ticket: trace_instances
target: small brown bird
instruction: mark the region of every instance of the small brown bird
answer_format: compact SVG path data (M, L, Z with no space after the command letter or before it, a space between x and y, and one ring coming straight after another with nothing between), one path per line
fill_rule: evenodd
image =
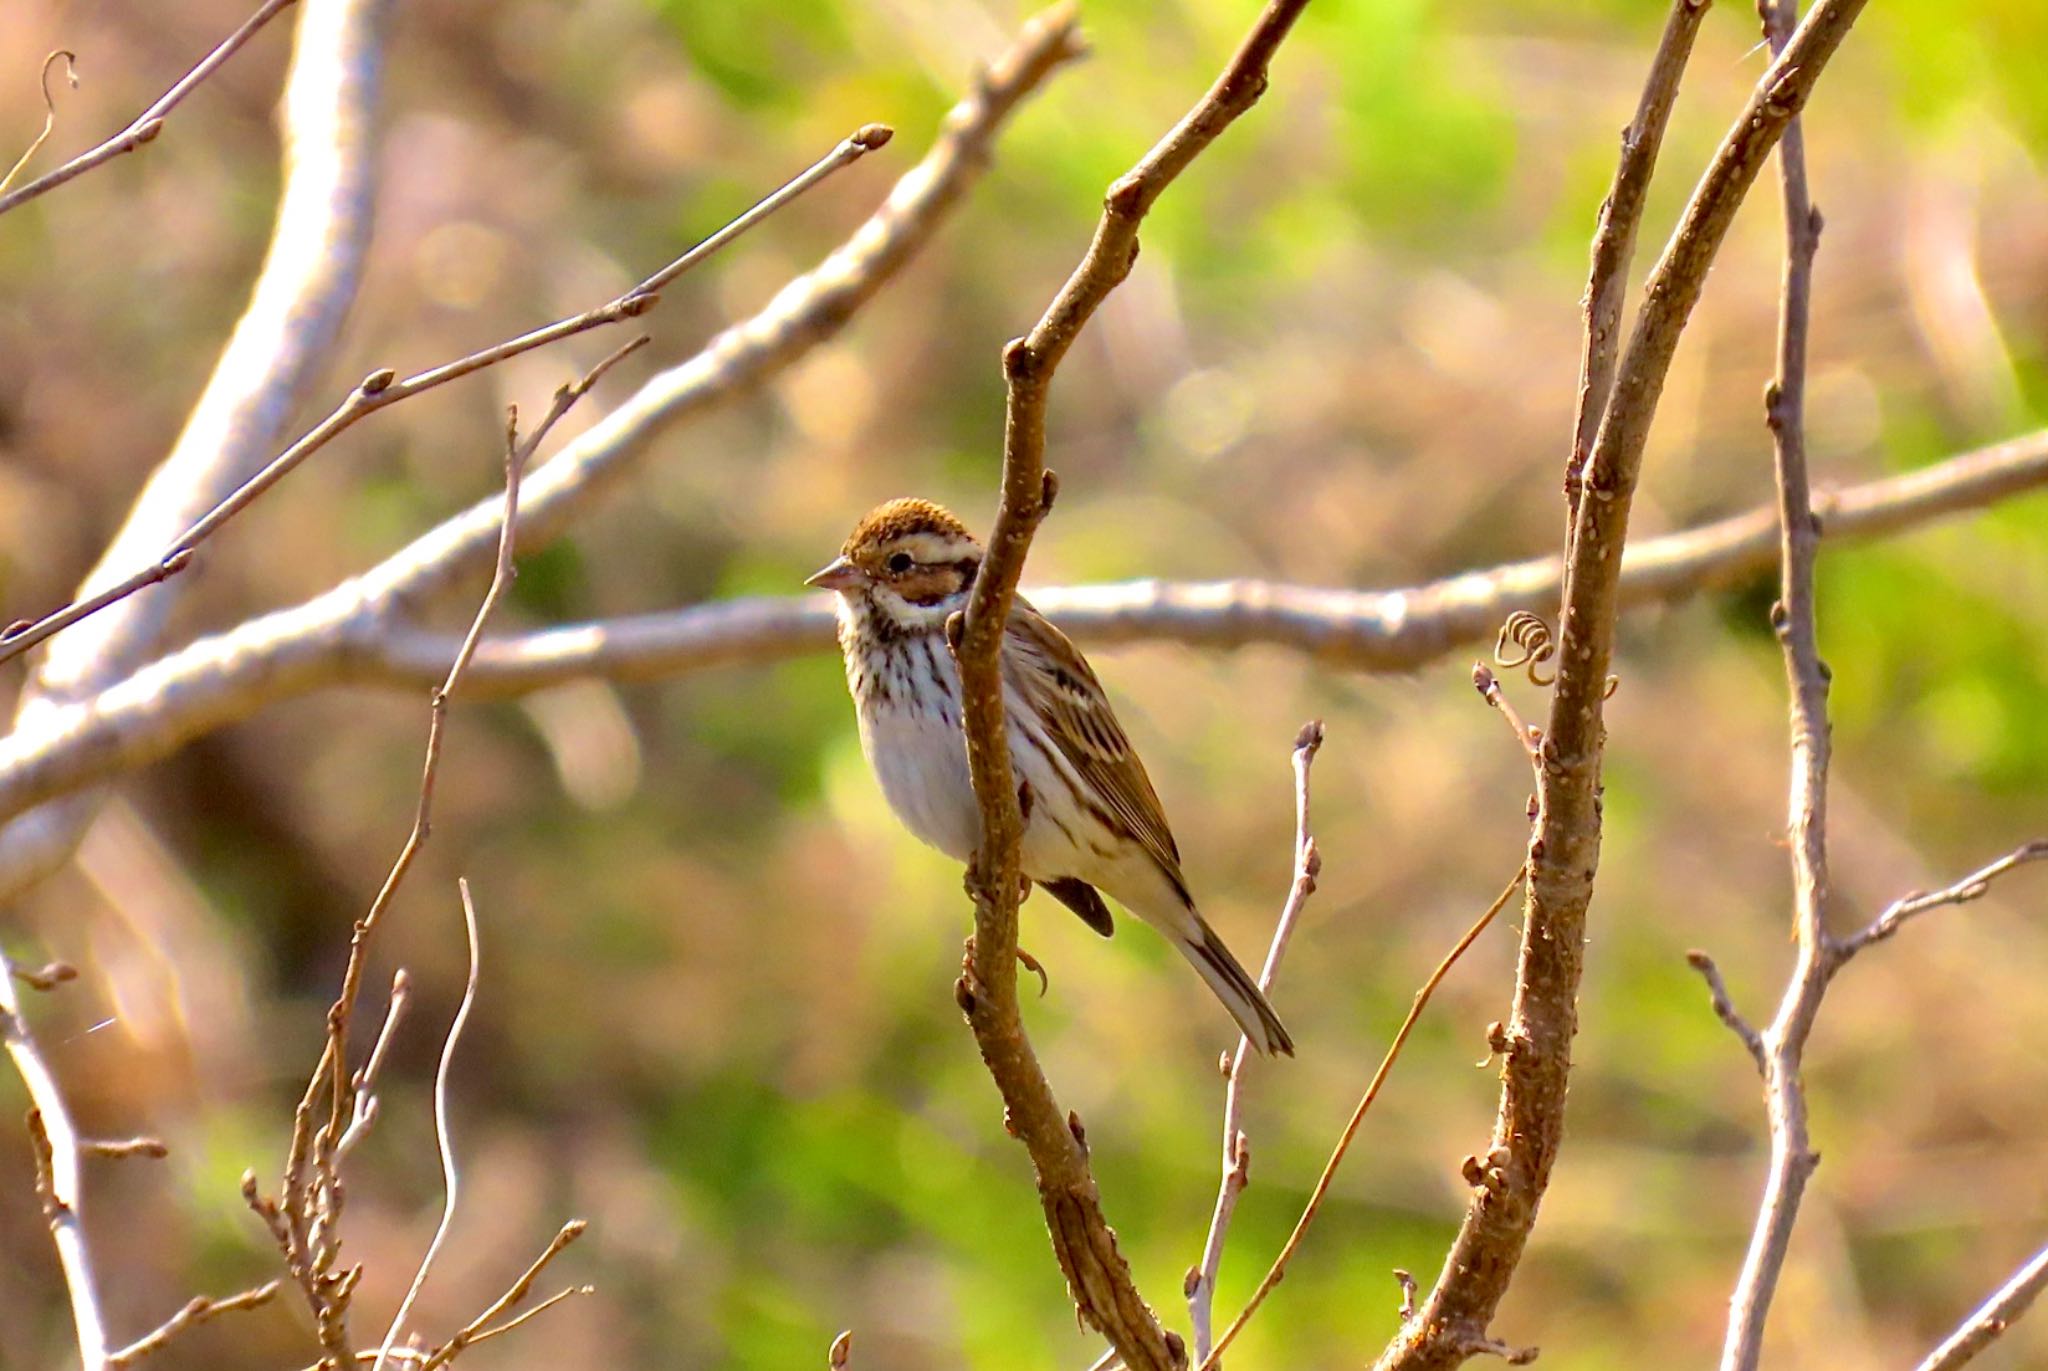
M1292 1055L1292 1040L1262 991L1195 908L1160 801L1092 669L1069 639L1018 597L1006 628L1001 657L1013 771L1031 795L1020 856L1025 874L1106 938L1114 929L1103 891L1166 936L1185 955L1256 1048ZM894 812L918 838L959 861L971 862L980 839L980 822L966 758L957 670L944 636L948 616L964 609L983 551L956 516L928 500L898 499L879 506L858 523L836 559L806 581L838 593L839 638L865 753Z

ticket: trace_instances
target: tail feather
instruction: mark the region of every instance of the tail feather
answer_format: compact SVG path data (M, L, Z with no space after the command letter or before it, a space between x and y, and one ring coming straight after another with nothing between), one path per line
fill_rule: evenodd
M1174 940L1239 1026L1254 1047L1269 1054L1294 1055L1294 1044L1287 1030L1259 986L1205 920L1190 910L1195 925L1194 936Z

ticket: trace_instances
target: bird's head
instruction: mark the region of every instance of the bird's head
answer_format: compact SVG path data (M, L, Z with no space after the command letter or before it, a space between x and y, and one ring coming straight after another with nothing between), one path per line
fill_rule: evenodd
M904 629L942 627L946 616L961 608L981 562L982 548L956 516L934 502L902 497L879 506L861 519L844 543L839 557L807 579L806 584L835 591L850 605L867 604Z

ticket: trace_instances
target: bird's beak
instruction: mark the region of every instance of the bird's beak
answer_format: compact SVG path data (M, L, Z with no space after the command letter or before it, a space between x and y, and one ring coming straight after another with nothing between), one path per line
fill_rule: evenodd
M806 579L805 585L836 591L845 591L865 583L868 577L852 562L843 556L838 558Z

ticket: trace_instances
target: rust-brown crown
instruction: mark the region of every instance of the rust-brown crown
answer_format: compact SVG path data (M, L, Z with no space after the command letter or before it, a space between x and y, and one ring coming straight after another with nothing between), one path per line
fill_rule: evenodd
M842 556L857 560L862 553L881 547L912 534L924 533L947 539L973 539L965 525L947 509L931 501L912 496L887 501L872 510L859 521L842 547Z

